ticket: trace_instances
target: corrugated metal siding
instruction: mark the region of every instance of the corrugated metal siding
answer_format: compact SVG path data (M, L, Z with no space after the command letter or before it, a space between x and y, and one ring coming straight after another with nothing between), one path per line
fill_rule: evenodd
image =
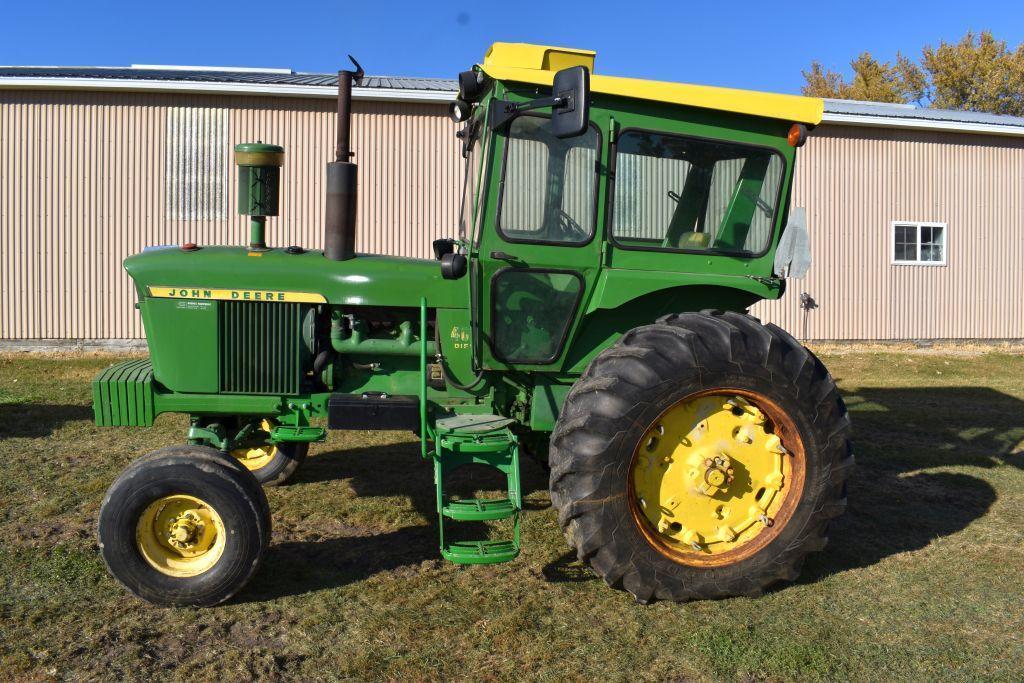
M229 152L235 143L260 139L287 147L281 194L281 216L269 221L269 242L321 248L324 204L322 181L325 164L333 157L334 101L308 99L113 93L2 91L0 101L0 339L118 339L143 337L141 322L133 306L135 294L120 262L147 246L187 242L243 244L247 238L247 221L236 214L235 171ZM444 105L382 102L355 102L352 140L361 171L358 250L427 257L434 237L457 234L461 163L458 145ZM192 157L167 157L175 136L193 137ZM205 158L206 170L184 185L170 182L169 173L196 173L192 165ZM174 188L197 187L188 201L173 198ZM202 146L223 142L224 157ZM223 199L217 200L212 187L224 188Z
M758 304L753 312L809 339L1024 339L1024 175L1024 142L1015 138L862 128L832 125L816 130L799 156L794 189L794 206L807 206L813 264L805 280L792 280L783 301ZM890 223L895 220L947 222L947 266L890 265ZM812 295L820 307L809 312L805 336L799 302L801 291Z
M229 151L235 143L259 139L285 145L280 217L270 220L270 242L321 247L323 212L322 173L333 151L334 102L330 100L190 95L23 91L0 91L0 339L118 339L142 337L141 322L132 306L135 296L120 261L149 245L186 242L243 244L247 238L247 221L235 214L235 174ZM818 128L801 151L795 183L795 206L807 206L814 263L806 280L791 282L785 300L757 305L755 312L803 337L799 292L808 291L821 306L808 315L807 336L813 339L1024 338L1024 142L1014 138L826 125ZM361 171L358 246L360 251L428 256L434 237L456 234L462 171L459 148L443 105L356 101L353 144ZM226 123L225 155L223 186L224 214L172 210L170 214L168 138L188 113ZM890 223L894 220L947 222L948 266L890 266ZM221 140L213 124L199 138Z

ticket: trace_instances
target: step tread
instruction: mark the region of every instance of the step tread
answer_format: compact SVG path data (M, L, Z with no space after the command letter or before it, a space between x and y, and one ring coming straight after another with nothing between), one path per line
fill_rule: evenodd
M483 540L481 541L458 541L447 544L442 550L442 555L447 559L457 564L486 564L506 562L516 558L520 551L519 543L509 540Z
M283 425L279 425L272 428L270 434L271 441L280 442L317 442L326 439L326 430L320 427Z
M436 422L436 427L439 433L479 434L496 431L503 429L513 422L511 418L490 414L464 414L441 419Z
M519 511L519 507L508 497L493 499L467 499L448 501L442 508L442 514L455 520L472 521L497 520L512 517Z

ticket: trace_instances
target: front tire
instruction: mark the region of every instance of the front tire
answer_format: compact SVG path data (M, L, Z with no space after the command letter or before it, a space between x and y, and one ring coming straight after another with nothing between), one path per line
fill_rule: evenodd
M98 529L100 551L111 574L136 596L159 606L213 606L230 598L248 582L257 569L270 538L270 512L262 489L250 472L212 448L198 446L179 446L159 450L135 460L108 489L100 510Z
M609 585L626 589L641 603L661 598L678 601L758 594L777 581L795 579L808 552L824 548L828 523L845 508L845 480L852 466L847 412L830 375L814 355L781 329L735 312L707 312L673 315L626 333L616 344L599 354L569 393L554 432L550 454L552 501L570 545Z

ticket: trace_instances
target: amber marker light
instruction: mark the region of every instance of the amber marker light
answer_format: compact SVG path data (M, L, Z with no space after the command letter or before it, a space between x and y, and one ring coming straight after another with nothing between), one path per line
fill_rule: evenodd
M807 136L807 129L805 125L796 123L791 126L787 136L787 140L789 145L795 148L800 147L805 143Z

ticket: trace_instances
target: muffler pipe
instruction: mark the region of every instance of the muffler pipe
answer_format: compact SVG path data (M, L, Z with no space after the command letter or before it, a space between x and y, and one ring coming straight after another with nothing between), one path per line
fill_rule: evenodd
M337 133L335 161L327 164L324 248L324 254L327 258L339 261L351 259L355 254L358 176L357 165L350 160L353 155L350 146L351 122L351 94L353 83L361 80L364 74L362 67L350 56L356 71L341 70L338 74Z
M357 164L345 161L327 163L326 182L326 202L324 248L324 254L327 258L338 261L352 259L355 254L355 237L357 210Z

